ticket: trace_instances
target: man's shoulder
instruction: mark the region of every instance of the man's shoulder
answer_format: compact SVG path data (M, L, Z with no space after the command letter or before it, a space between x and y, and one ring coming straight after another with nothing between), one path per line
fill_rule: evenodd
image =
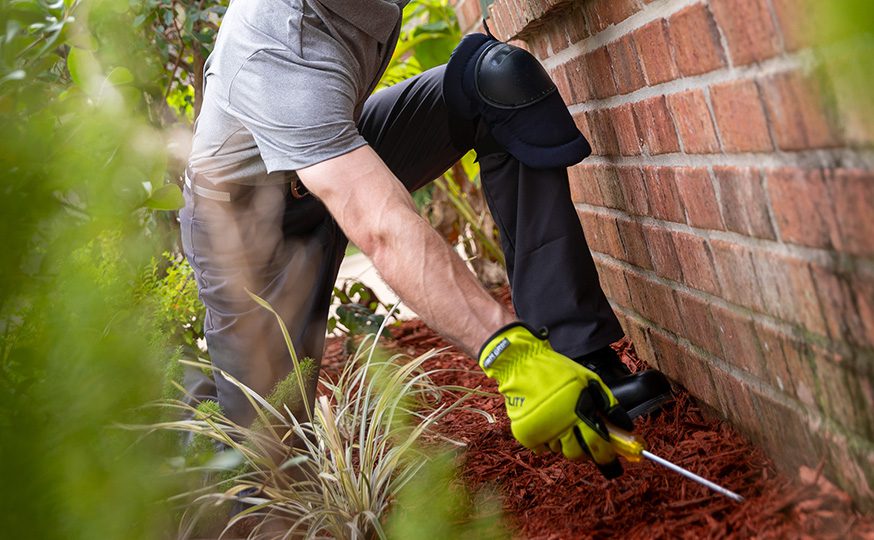
M290 48L295 41L296 35L299 31L302 14L302 0L237 0L232 2L225 15L217 38L216 49L231 45L235 52L250 54L264 49L279 50Z

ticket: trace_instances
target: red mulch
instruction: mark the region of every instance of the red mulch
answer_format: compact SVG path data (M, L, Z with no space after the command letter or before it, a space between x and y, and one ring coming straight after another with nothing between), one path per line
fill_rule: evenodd
M651 451L745 496L745 503L737 503L648 461L625 464L625 475L607 482L590 463L569 461L553 454L538 456L520 446L511 436L501 397L474 396L467 404L491 412L499 421L491 425L479 414L461 411L448 416L442 424L443 433L468 445L463 457L463 476L470 487L493 486L502 496L506 513L519 538L544 539L596 538L620 536L627 538L857 538L874 539L874 518L855 512L848 496L811 469L802 469L799 482L777 472L773 463L757 448L726 423L705 415L683 389L676 389L676 404L656 417L637 421L637 430L648 442ZM435 377L436 382L497 392L494 382L484 376L472 359L452 348L427 363L427 367L458 370ZM394 347L414 356L449 345L417 319L393 327ZM338 339L330 341L323 366L331 372L345 359ZM647 367L636 356L630 342L623 341L615 345L623 360L636 371ZM498 295L506 302L507 292Z

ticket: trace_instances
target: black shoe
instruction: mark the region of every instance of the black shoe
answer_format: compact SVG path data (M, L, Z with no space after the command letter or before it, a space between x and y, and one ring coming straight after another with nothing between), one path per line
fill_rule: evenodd
M673 399L669 381L662 373L656 370L648 370L633 374L621 361L613 349L608 346L573 360L598 374L614 395L621 405L632 419L655 412L667 403Z

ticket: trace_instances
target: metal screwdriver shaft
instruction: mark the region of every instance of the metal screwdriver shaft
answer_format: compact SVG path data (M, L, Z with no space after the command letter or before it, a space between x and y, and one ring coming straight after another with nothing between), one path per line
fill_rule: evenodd
M716 492L726 496L738 502L744 502L743 497L729 490L695 474L688 470L669 461L651 453L643 449L641 455L646 458L675 472L703 485Z
M665 459L653 454L645 449L645 442L638 436L608 423L610 440L616 453L633 462L638 462L643 458L648 459L704 486L737 502L744 502L743 497L727 489L697 475L688 470Z

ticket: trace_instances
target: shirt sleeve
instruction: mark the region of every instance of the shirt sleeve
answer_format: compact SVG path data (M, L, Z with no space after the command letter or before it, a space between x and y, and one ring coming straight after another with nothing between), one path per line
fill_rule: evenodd
M288 56L285 51L259 50L247 59L233 78L228 93L230 112L252 133L268 172L298 170L344 154L367 144L358 131L354 118L356 89L350 76L342 72L339 66L321 62L314 65Z

